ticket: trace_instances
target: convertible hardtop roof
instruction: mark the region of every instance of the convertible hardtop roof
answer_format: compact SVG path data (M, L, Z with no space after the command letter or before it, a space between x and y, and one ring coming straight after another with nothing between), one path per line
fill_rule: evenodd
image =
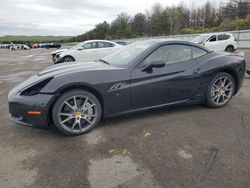
M169 44L180 44L189 45L200 48L208 52L212 52L213 51L209 49L202 45L187 41L183 40L174 39L168 38L170 39L165 39L161 38L163 39L153 39L143 40L145 41L154 42L160 45Z

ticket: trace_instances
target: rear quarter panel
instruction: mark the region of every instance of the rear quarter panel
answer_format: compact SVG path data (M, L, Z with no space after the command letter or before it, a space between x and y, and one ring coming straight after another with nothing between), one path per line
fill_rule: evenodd
M234 55L229 53L224 53L212 52L208 54L197 59L198 64L199 62L200 68L200 77L201 81L200 83L199 92L205 94L209 85L214 77L220 72L227 72L232 75L235 80L236 84L236 92L239 90L242 84L244 78L245 72L245 63L244 58L235 56Z

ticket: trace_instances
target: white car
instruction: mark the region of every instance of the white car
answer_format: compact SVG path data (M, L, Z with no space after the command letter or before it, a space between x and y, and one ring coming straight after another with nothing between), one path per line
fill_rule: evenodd
M231 33L212 33L210 34L203 34L193 39L192 42L196 43L201 44L214 51L221 51L234 52L237 48L237 42L234 37Z
M109 41L105 40L89 40L78 44L69 49L62 49L51 52L52 58L55 64L64 62L81 61L81 62L86 61L90 61L97 60L108 55L117 50L123 47L122 45Z
M9 47L10 50L17 50L18 48L18 46L12 43L11 43Z
M21 50L29 50L30 48L30 47L26 45L22 45L21 48Z

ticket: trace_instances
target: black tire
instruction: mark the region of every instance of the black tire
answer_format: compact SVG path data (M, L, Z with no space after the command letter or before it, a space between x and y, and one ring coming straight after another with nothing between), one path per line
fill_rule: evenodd
M62 94L55 103L53 107L52 113L52 117L55 127L62 133L67 135L74 136L81 135L87 133L97 126L101 118L102 114L102 110L101 105L99 101L96 96L89 92L84 90L79 89L77 90L69 91ZM95 106L90 108L92 109L93 108L94 113L92 114L96 113L96 116L91 118L94 118L93 124L87 123L90 122L83 119L78 120L81 121L87 125L86 127L82 127L82 125L76 124L78 126L76 126L72 129L74 123L76 123L77 119L77 115L73 115L76 116L67 121L67 125L64 125L63 121L60 122L60 117L61 109L66 109L61 107L64 105L66 106L68 105L65 105L65 101L75 96L80 98L80 96L85 97L89 100L88 105L95 104ZM84 109L83 108L85 102L81 105L77 105L77 106L82 106L78 108ZM74 114L75 113L79 113L77 112L72 110ZM94 102L90 104L89 102ZM78 104L79 100L78 102L75 102ZM87 105L87 109L89 108ZM79 129L83 128L82 129L82 130Z
M206 95L206 104L208 107L215 108L219 108L224 106L228 104L228 103L232 98L235 92L235 81L233 77L229 74L225 72L221 72L219 73L213 78L208 87ZM215 104L217 103L212 100L212 89L216 81L221 78L225 78L225 76L228 80L228 84L230 80L232 82L231 87L232 87L232 91L230 91L231 93L230 92L230 97L228 97L226 102L223 104ZM218 92L219 94L219 91ZM224 100L224 97L223 98Z
M76 60L71 56L66 56L62 58L62 62L74 62Z
M233 53L234 52L234 48L231 44L230 46L227 46L225 50L227 52Z

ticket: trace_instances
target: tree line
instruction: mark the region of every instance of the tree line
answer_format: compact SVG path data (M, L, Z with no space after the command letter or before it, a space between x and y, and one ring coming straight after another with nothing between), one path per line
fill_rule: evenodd
M165 7L158 3L154 4L150 9L143 13L138 13L132 16L124 12L117 15L117 17L110 23L105 21L96 25L95 28L83 34L66 40L65 42L75 42L93 39L109 39L107 40L128 38L143 37L166 35L187 34L192 33L213 32L220 31L244 29L250 29L250 0L229 0L229 2L218 6L214 5L211 1L207 1L204 5L194 8L194 6L188 7L182 3L177 6Z

